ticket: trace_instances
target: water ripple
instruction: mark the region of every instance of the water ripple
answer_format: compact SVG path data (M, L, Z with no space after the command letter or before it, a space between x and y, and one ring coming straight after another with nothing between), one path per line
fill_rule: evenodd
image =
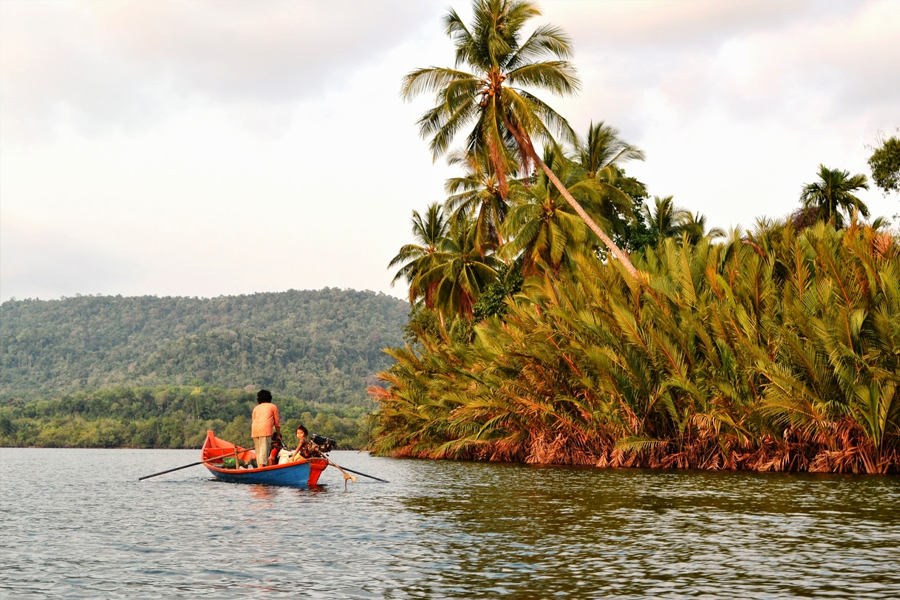
M393 481L384 485L361 478L346 491L340 474L330 469L323 476L323 488L308 490L225 484L214 481L201 466L138 482L139 476L196 461L196 451L135 451L3 449L0 464L0 595L4 598L389 598L715 598L900 598L900 482L898 478L586 469L380 459L354 453L333 453L337 463Z

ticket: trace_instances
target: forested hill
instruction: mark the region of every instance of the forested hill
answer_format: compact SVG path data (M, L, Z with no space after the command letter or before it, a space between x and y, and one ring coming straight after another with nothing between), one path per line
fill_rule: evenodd
M212 298L82 296L51 301L29 300L4 302L0 308L0 400L50 398L76 391L126 386L183 385L209 385L229 389L266 387L275 392L318 403L360 405L366 401L365 387L375 381L373 375L387 367L391 359L381 352L384 347L401 345L409 304L384 294L327 288L319 291L295 291Z

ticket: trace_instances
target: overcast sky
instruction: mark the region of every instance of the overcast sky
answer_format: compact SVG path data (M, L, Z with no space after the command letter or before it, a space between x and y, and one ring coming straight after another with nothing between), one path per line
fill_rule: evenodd
M443 182L453 171L432 159L414 124L432 98L404 104L398 96L402 77L415 67L452 65L453 49L440 24L448 5L469 16L469 2L408 0L225 1L141 0L65 1L0 0L0 300L90 294L213 296L328 287L367 289L404 297L406 289L391 286L387 264L402 244L410 242L410 214L443 199ZM870 175L866 160L880 130L891 135L900 124L900 1L592 1L544 0L536 24L551 22L571 35L583 88L576 98L544 97L582 133L592 121L604 120L645 151L646 162L627 164L627 171L647 184L652 195L674 195L676 204L708 215L708 226L748 228L760 216L781 217L795 208L802 185L815 179L819 164ZM874 190L861 195L876 216L900 213L900 198Z

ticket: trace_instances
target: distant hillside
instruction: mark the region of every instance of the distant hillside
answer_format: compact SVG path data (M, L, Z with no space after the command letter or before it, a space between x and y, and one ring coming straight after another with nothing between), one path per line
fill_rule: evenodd
M213 298L83 296L51 301L9 301L0 305L0 400L51 398L67 393L127 386L182 385L210 385L229 389L266 387L276 392L320 404L362 405L366 400L365 387L375 381L373 375L389 366L390 359L380 351L383 347L402 345L409 304L381 293L325 289L317 291L294 291Z

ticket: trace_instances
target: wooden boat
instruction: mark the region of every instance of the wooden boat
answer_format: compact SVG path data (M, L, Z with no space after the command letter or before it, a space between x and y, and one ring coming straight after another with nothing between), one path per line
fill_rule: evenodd
M301 459L294 462L257 468L225 468L225 459L237 457L240 461L247 462L257 457L254 449L246 449L216 437L210 429L201 451L201 459L209 471L219 480L236 483L246 483L298 487L308 487L317 485L319 477L328 464L328 460L324 458Z

